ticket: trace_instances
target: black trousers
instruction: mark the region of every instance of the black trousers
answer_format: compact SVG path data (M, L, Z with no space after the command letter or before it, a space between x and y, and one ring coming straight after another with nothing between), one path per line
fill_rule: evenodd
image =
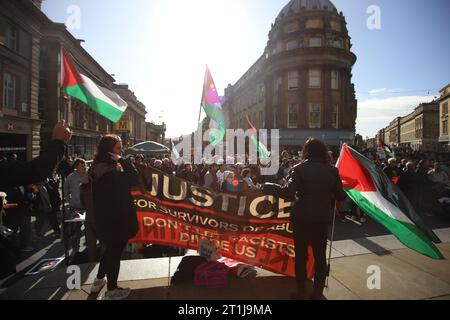
M100 263L98 272L97 279L103 279L106 275L107 279L107 287L108 291L114 290L118 288L117 281L120 269L120 265L122 253L125 248L127 244L127 240L126 242L106 244Z
M36 214L35 229L37 233L42 233L44 230L45 222L48 220L49 223L54 232L54 233L58 234L60 233L60 229L59 224L57 217L57 213L56 209L46 213L42 212L37 212Z
M327 266L326 255L328 231L330 224L328 223L312 223L296 222L294 226L295 261L296 282L300 285L304 285L307 280L307 268L308 246L312 246L315 264L315 272L314 281L318 283L325 281L327 276Z

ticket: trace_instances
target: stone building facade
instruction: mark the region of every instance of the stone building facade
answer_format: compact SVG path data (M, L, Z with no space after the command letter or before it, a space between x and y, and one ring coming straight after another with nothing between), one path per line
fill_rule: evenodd
M440 90L440 94L439 103L440 107L439 116L439 141L443 151L450 151L450 133L449 135L450 129L449 115L450 95L450 83L447 86Z
M440 151L438 142L439 134L439 104L436 100L429 103L423 103L416 107L413 112L403 117L399 117L393 120L387 127L380 130L378 135L383 141L386 144L393 147L410 148L414 150L429 151Z
M225 107L228 112L230 127L247 129L245 118L246 113L256 128L280 129L280 146L302 146L308 137L313 136L324 139L330 146L338 146L343 143L353 144L355 136L355 125L357 113L357 104L352 77L352 68L356 61L356 57L351 51L352 46L343 14L338 12L334 5L328 0L291 0L279 14L269 33L269 39L264 53L234 85L229 85L225 92L226 100Z
M39 71L42 31L43 26L48 22L47 17L40 12L40 1L19 0L13 1L0 0L0 133L0 156L9 157L17 153L19 160L30 160L38 155L40 150L40 130L43 122L39 115L38 108L39 84Z

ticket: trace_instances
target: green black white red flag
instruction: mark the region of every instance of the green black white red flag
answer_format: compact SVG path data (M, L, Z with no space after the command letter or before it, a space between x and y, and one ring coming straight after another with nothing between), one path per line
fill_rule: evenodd
M379 151L384 153L384 157L382 157L383 159L388 158L395 158L396 156L394 151L388 146L379 138L378 137L377 143Z
M403 194L375 164L347 145L343 145L337 166L345 190L347 194L364 212L387 228L391 232L406 246L422 254L435 259L444 259L441 253L433 243L440 243L441 242L431 229L427 226L416 212L408 200Z
M211 135L210 140L212 145L215 146L221 142L222 142L224 137L226 133L225 116L224 112L222 108L222 103L217 91L215 84L209 69L207 65L206 69L203 88L203 92L201 105L209 118L214 121L218 128L209 128L214 129L215 133Z
M115 123L120 120L128 105L118 94L113 91L98 85L90 78L80 73L69 55L63 48L61 53L62 61L62 88L64 89L65 93L74 98L83 102L96 112Z
M245 115L248 127L248 128L251 132L251 136L250 138L253 143L254 144L261 159L264 160L268 159L270 157L270 153L262 142L258 140L258 134L256 129L251 122L247 114Z

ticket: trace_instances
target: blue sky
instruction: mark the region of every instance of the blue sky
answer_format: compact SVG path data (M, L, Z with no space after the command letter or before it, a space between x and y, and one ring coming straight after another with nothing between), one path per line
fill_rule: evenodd
M67 12L73 4L80 9L80 28L70 30L75 37L85 40L84 47L108 72L114 74L118 83L128 83L139 99L146 105L149 112L148 119L158 123L164 121L168 127L167 136L174 137L193 131L197 121L205 64L209 65L217 86L223 89L230 83L234 84L264 51L270 26L288 0L100 0L44 0L43 11L55 22L66 22L73 12ZM352 51L359 57L352 73L359 103L358 109L357 132L364 136L372 136L395 117L407 114L419 103L428 101L438 94L438 90L450 82L450 41L448 35L450 28L450 1L444 0L333 0L334 5L345 14L353 46ZM381 30L369 30L366 23L369 16L367 9L372 4L381 8Z

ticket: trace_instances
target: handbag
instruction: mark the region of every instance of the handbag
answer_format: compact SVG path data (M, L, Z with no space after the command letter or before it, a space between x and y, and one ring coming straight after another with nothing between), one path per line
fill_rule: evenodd
M195 286L201 287L214 288L223 288L227 287L228 283L228 278L229 268L225 264L215 261L207 261L198 266L195 270L195 277L194 282Z

